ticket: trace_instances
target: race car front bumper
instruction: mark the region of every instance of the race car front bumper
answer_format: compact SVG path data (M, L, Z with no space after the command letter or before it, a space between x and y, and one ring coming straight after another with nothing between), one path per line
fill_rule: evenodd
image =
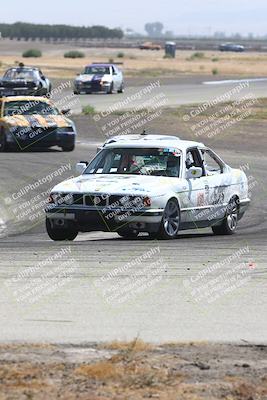
M22 149L27 148L31 146L36 147L44 147L59 146L59 147L75 145L76 133L74 130L68 132L68 127L64 132L64 129L52 128L40 128L24 127L22 128L13 128L8 132L6 136L6 140L8 145L18 147Z
M75 86L75 91L88 93L103 92L107 92L110 90L111 84L112 83L106 83L104 84L100 81L91 81L87 82L75 82L74 88Z
M0 87L0 97L15 96L25 96L38 95L39 88L37 87L31 87L13 88L6 88Z
M102 207L86 206L76 206L66 207L49 205L46 210L46 217L52 221L52 223L59 227L66 227L70 224L75 225L80 232L101 231L111 232L123 228L126 226L132 229L136 229L141 232L157 232L161 222L164 209L145 209L139 210L133 209L123 210L120 208L112 208L112 210L106 210Z

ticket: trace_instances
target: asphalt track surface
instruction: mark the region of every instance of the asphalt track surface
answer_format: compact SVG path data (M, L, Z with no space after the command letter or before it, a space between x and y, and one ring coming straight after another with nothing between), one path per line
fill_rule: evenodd
M75 343L110 340L127 340L138 337L151 342L205 340L224 342L266 342L267 334L266 301L266 235L267 231L266 214L266 180L267 160L263 150L258 149L244 150L242 142L235 149L227 148L218 150L219 154L231 165L236 166L248 164L253 201L251 207L240 224L237 235L225 237L213 236L209 229L182 232L174 241L151 241L144 235L133 241L122 239L115 233L103 233L99 232L80 234L74 242L53 242L46 236L43 214L37 215L38 207L34 208L36 195L40 195L38 202L45 197L44 192L56 183L74 174L74 166L77 161L91 158L95 153L99 140L97 136L88 143L82 133L74 153L66 153L56 150L44 152L5 153L1 155L0 183L1 187L1 222L0 227L2 238L0 242L0 342L17 341ZM118 283L121 290L134 281L133 272L152 283L140 292L126 288L126 296L121 303L107 296L118 292L113 287ZM215 278L225 272L229 272L224 281L227 287L237 284L235 288L224 293L211 281L208 273L200 276L201 271L217 264ZM68 272L60 277L61 287L57 287L52 294L45 294L44 289L33 290L29 296L30 290L38 287L39 278L50 287L54 276L61 270ZM24 188L53 173L64 165L70 168L60 175L24 193ZM32 219L18 207L26 201L31 201L30 207ZM257 93L261 96L266 92L266 85L261 84ZM212 295L218 295L217 301L209 302ZM29 300L35 297L35 301L31 304Z
M124 94L106 96L105 94L83 94L76 96L76 100L72 108L74 113L80 113L83 107L89 105L93 106L97 112L105 112L115 106L127 99L129 100L123 104L119 104L119 110L126 110L138 107L145 107L147 100L159 95L163 95L166 102L165 106L173 107L185 104L192 104L210 102L222 96L230 95L231 99L225 98L226 101L230 100L238 100L248 95L252 95L256 98L262 98L267 96L267 78L251 79L246 80L230 79L220 79L204 78L200 80L196 80L191 82L187 79L182 80L173 78L169 80L156 78L152 78L145 83L142 87L133 85L130 81L128 87L126 83L126 88ZM151 92L144 95L141 90L151 85L155 85ZM231 95L231 91L236 88L247 83L246 86ZM72 90L65 90L65 96L71 95Z

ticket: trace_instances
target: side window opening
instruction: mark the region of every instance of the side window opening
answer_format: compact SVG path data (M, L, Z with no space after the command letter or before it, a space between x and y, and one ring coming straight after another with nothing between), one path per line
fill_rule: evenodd
M219 174L223 173L223 165L217 160L216 156L211 150L205 149L203 150L201 150L201 152L203 159L203 163L206 174L208 176Z
M198 149L194 148L193 149L189 149L186 154L186 166L187 170L191 168L192 167L198 167L202 168L204 175L203 163Z

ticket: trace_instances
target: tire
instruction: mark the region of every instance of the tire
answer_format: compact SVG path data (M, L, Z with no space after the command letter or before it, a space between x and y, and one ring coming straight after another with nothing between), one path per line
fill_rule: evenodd
M80 91L76 90L74 90L73 94L74 92L74 95L80 95Z
M238 206L238 202L236 198L232 198L229 202L227 208L225 216L221 224L219 225L212 226L212 230L214 234L219 235L231 235L235 233L237 228L238 218L238 213L239 211Z
M6 137L4 129L2 128L0 131L0 152L4 152L7 148Z
M168 201L164 210L164 211L161 223L158 234L157 233L157 238L162 239L173 239L177 237L179 231L180 223L180 210L179 205L176 199L173 198Z
M112 82L109 89L107 93L109 94L113 94L113 90L114 86L113 82Z
M137 238L137 237L139 233L138 231L127 229L124 229L117 231L118 235L122 237L123 238L129 239L133 239Z
M123 81L119 90L117 90L117 93L123 93L124 91L124 84Z
M75 148L75 144L70 144L72 145L66 145L61 147L63 152L70 152L74 151Z
M72 241L77 237L78 233L78 231L74 228L54 228L51 223L49 219L46 219L46 228L48 236L54 241L62 241L67 240Z
M47 92L46 89L44 89L42 84L40 82L38 86L37 93L34 95L41 96L45 96Z

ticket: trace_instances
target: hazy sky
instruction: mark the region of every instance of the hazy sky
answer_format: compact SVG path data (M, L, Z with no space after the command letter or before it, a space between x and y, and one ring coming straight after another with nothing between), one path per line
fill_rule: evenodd
M0 21L10 23L18 21L45 23L63 23L75 25L105 25L111 27L131 28L143 33L145 22L162 21L166 30L171 30L177 33L194 33L205 34L217 31L225 31L229 33L241 32L246 33L267 34L267 4L266 0L170 0L69 0L12 0L3 4L1 8Z

